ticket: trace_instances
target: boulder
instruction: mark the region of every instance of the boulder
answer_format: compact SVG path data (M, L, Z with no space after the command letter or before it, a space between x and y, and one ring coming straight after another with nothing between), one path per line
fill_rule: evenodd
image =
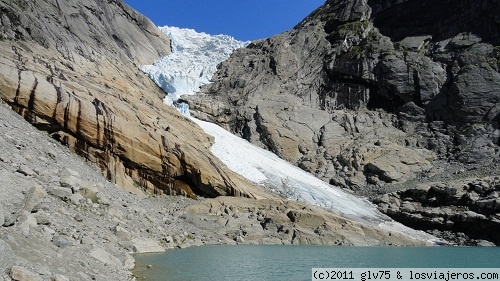
M118 267L122 266L122 262L117 258L108 252L104 249L99 247L94 247L89 253L90 256L103 263L112 266Z
M10 270L10 276L12 280L21 281L42 281L42 278L37 274L21 266L13 266Z
M74 240L69 237L65 235L54 235L52 239L53 244L60 248L64 248L70 246L71 246L74 244Z
M132 249L134 253L148 253L163 252L166 250L156 241L151 239L145 238L135 238L130 241L131 243Z
M25 209L30 212L34 210L43 200L47 194L47 193L44 188L40 185L34 182L33 183L33 187L28 191L27 195L30 194L27 197L26 207Z
M31 229L36 227L37 226L37 222L36 218L30 213L26 212L18 219L19 223L19 229L20 227L22 233L25 237L29 237L31 233Z
M73 194L69 197L69 199L72 203L76 205L80 205L80 204L84 199L84 198L81 194L77 193Z
M374 153L368 153L361 155L365 160L365 171L369 173L374 173L382 180L386 182L396 182L394 181L404 182L415 177L415 174L430 170L433 166L429 160L433 158L432 154L425 150L417 150L405 148L394 144L392 144L380 151L375 150Z
M97 193L99 192L97 186L89 182L85 181L83 181L80 186L79 191L78 191L84 198L92 200L93 203L97 203Z
M132 237L131 233L124 228L120 226L116 226L115 229L115 234L120 240L124 240L128 241L132 239Z
M131 270L135 268L135 260L133 256L127 253L125 253L122 258L121 260L122 260L123 265L127 270Z
M31 176L35 175L35 173L31 168L26 165L22 164L23 165L20 165L17 171L18 172L26 176Z
M62 187L65 187L73 189L78 189L82 181L78 172L72 170L68 168L64 168L60 173L59 178L60 176L60 183Z
M69 200L70 198L73 194L71 190L71 189L66 188L62 187L53 187L48 190L48 193L61 199L65 201Z

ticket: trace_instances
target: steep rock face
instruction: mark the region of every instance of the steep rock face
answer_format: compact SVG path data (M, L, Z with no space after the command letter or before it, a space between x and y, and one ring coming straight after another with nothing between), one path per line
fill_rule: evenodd
M475 178L449 182L449 183L438 183L424 184L402 191L395 192L381 196L375 200L380 210L397 220L406 222L406 224L416 229L448 231L463 233L473 239L490 240L498 245L500 241L499 237L500 231L500 200L499 196L500 184L498 176L479 179Z
M222 195L238 195L254 197L259 193L250 183L230 171L209 152L211 140L199 127L161 102L165 94L138 69L139 65L150 63L156 59L169 53L169 40L149 20L118 0L61 1L57 0L33 1L0 1L0 63L2 71L0 75L0 96L28 121L70 146L74 150L99 166L113 182L132 190L139 186L159 193L180 194L193 197L197 195L213 196Z
M332 183L355 187L373 184L403 182L429 172L433 167L432 162L435 158L482 164L497 161L499 152L500 80L499 67L500 51L495 45L499 44L499 3L495 1L388 1L344 0L326 2L292 30L270 38L253 42L246 48L237 50L230 59L221 64L211 84L201 89L202 94L188 98L194 115L206 120L215 121L252 142L268 149L323 179Z

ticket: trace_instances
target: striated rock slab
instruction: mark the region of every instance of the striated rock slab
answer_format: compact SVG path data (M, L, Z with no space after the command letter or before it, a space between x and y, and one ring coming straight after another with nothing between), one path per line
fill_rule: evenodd
M169 40L147 19L119 0L107 1L88 0L78 1L0 1L1 14L0 19L0 63L2 70L0 77L0 97L27 120L40 129L44 130L102 169L111 181L135 193L138 187L157 193L180 194L191 197L226 195L257 196L258 190L252 190L252 185L231 172L209 152L210 140L197 126L161 102L164 93L157 87L138 69L139 65L150 63L169 53Z

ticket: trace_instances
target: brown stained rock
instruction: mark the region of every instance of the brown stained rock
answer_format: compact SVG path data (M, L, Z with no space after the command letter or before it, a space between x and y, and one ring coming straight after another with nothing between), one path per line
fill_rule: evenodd
M164 93L139 70L140 65L149 63L169 53L169 40L150 21L121 2L112 2L103 6L96 0L82 2L74 1L63 1L56 6L40 1L24 3L30 7L19 7L20 3L0 3L0 8L7 11L8 20L2 20L1 36L10 40L0 40L2 72L0 76L0 98L8 103L27 120L99 166L111 181L132 191L139 187L155 193L182 194L192 197L199 195L214 196L222 195L255 196L260 192L242 177L237 177L209 152L210 139L198 126L161 102ZM58 20L71 15L71 21ZM36 12L23 14L27 8Z

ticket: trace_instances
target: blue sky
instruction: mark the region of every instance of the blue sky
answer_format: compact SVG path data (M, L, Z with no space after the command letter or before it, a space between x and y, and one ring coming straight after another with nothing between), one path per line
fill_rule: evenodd
M194 29L199 32L205 32L213 35L220 34L228 34L239 40L252 40L266 38L290 29L317 8L323 4L326 0L176 0L159 0L155 1L149 0L123 0L129 5L151 19L156 25L161 26L167 25Z

